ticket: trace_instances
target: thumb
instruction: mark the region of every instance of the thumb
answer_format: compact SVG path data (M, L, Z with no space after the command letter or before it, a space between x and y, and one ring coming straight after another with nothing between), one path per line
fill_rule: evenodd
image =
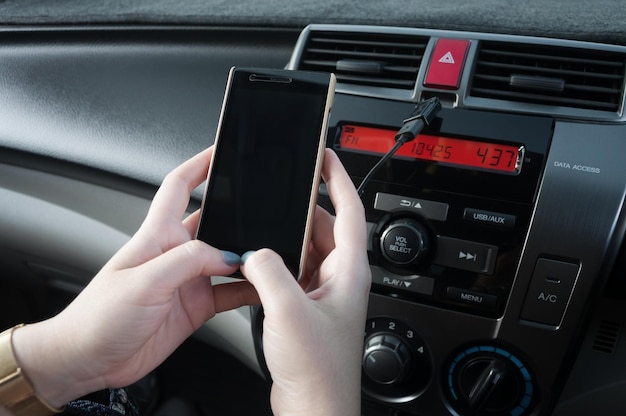
M258 251L245 253L242 257L243 264L240 269L243 274L246 278L256 289L267 316L278 308L290 308L302 303L306 297L304 292L294 277L288 270L280 256L270 249L262 249Z
M143 279L146 283L158 288L172 287L176 288L180 287L192 279L202 276L222 275L227 276L235 271L236 267L227 263L223 252L199 240L192 240L173 248L137 267L142 269L142 275L150 277Z

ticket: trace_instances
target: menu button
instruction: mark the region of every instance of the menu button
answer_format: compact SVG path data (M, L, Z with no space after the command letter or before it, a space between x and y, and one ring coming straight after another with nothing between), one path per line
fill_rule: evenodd
M495 295L472 291L454 287L447 287L447 298L454 301L467 304L489 308L496 308L498 298Z

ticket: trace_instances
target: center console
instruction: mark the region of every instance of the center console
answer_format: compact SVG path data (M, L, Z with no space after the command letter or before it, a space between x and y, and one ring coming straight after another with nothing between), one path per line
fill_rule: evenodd
M362 380L363 414L367 416L392 415L501 415L520 416L552 414L571 374L585 374L572 368L580 353L587 326L625 238L624 204L626 188L624 93L626 48L616 46L502 35L368 26L316 25L304 29L287 68L336 72L339 81L326 145L337 152L356 186L394 143L393 137L418 102L436 96L444 104L436 119L414 140L404 145L372 178L362 195L369 229L368 254L373 279L362 351ZM319 203L333 209L322 188ZM579 379L569 391L585 391Z
M364 341L362 386L366 415L391 414L389 409L408 415L519 415L544 414L552 408L571 366L585 315L604 281L603 261L614 256L619 244L611 239L623 234L622 213L626 169L613 149L626 150L622 126L600 126L557 121L547 117L452 109L444 109L430 126L411 143L413 150L394 157L370 182L363 195L369 229L369 255L373 281ZM379 142L400 128L402 119L411 112L413 105L366 98L337 95L327 146L335 149L357 186L381 155L369 143L376 134ZM433 136L442 147L438 156L436 145L428 146ZM451 154L452 163L443 159L444 148ZM417 154L427 148L432 154Z

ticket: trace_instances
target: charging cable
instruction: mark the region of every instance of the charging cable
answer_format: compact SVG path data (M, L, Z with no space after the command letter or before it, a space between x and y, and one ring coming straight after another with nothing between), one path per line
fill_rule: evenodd
M397 132L394 138L396 142L392 148L385 154L367 174L357 189L359 196L362 196L365 188L371 179L384 163L388 161L396 152L401 146L415 139L418 134L422 131L424 127L430 124L442 107L440 101L436 96L424 101L423 101L416 106L410 117L404 120L402 128Z

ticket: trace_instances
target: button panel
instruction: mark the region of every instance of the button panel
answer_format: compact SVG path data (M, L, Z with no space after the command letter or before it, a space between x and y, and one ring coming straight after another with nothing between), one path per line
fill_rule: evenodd
M480 201L472 201L468 198L458 199L451 198L447 195L433 194L433 199L410 197L408 190L406 194L377 192L373 202L374 208L385 213L376 217L378 221L369 228L371 238L368 243L374 290L420 302L427 302L494 317L501 313L514 277L515 265L509 261L518 256L521 250L510 243L518 240L518 226L525 221L517 207L503 204L491 203L482 210ZM506 249L506 256L501 263L498 258L503 256Z

